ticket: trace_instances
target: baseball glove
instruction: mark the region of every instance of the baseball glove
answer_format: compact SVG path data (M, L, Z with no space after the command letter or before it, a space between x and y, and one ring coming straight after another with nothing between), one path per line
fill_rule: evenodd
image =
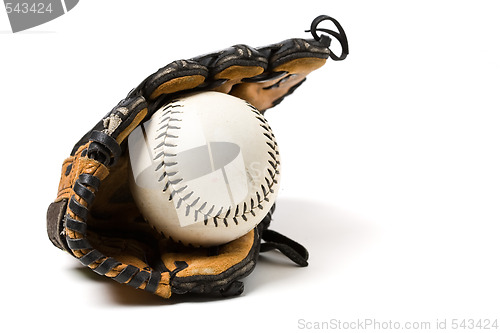
M145 222L130 193L127 174L129 160L127 142L128 135L162 106L181 94L199 91L215 91L230 94L245 100L262 112L277 105L303 83L309 73L321 67L328 59L343 60L348 54L347 40L344 31L337 21L327 16L321 16L313 21L310 31L315 39L291 39L275 44L259 48L237 45L224 50L186 60L174 61L146 78L122 100L76 143L69 157L64 160L56 199L50 204L47 214L47 229L49 238L56 247L66 251L95 272L117 281L167 298L174 294L199 293L223 296L239 295L243 290L243 284L240 280L251 273L256 264L259 252L278 249L299 266L307 266L308 252L303 246L280 234L269 229L274 206L258 226L244 236L224 245L208 248L183 246L159 234ZM338 40L342 48L342 54L338 56L329 50L331 39L328 35L317 36L318 31L326 32ZM335 24L339 32L316 28L325 19Z

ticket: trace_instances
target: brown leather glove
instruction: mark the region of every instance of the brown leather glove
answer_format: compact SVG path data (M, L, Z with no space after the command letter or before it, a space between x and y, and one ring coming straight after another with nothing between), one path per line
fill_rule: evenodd
M319 16L310 27L314 40L290 39L283 42L255 49L244 45L237 45L221 51L187 60L174 61L148 77L77 142L68 158L64 161L57 196L47 211L47 234L55 246L68 252L95 272L131 286L168 298L172 293L181 294L189 292L222 295L237 295L243 291L243 283L238 280L251 273L255 266L259 252L278 249L300 266L307 266L308 252L303 246L274 231L268 229L274 206L258 226L244 236L225 245L209 248L185 247L158 234L144 221L130 193L127 174L129 159L126 139L133 129L148 119L154 112L180 94L196 91L216 91L230 94L245 100L263 112L279 103L302 83L310 72L321 67L329 57L338 60L344 59L348 52L345 34L338 22L328 16ZM339 41L343 49L342 54L338 57L329 50L331 39L327 35L318 36L317 31L327 32ZM322 20L330 20L337 26L339 33L316 27Z

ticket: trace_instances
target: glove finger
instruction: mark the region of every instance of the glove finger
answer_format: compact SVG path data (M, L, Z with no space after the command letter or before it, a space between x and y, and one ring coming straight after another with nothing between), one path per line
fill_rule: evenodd
M208 70L206 67L195 61L189 60L177 60L160 69L145 80L144 85L144 97L149 100L155 99L164 94L170 94L195 88L202 84L208 75Z
M327 46L323 46L318 42L311 40L295 39L291 39L280 43L259 49L260 53L269 54L269 70L265 75L243 80L243 83L235 86L231 92L232 95L246 100L262 112L279 104L285 97L289 95L304 82L308 74L324 65L329 56L330 52Z

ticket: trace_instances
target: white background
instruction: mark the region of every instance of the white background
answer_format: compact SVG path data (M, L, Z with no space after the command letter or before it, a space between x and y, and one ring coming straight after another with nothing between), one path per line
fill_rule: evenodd
M2 128L0 132L2 189L1 278L2 325L13 332L49 329L53 332L153 331L284 332L302 331L300 323L371 318L380 321L428 321L462 319L500 319L500 226L500 116L500 22L495 1L319 1L299 2L256 1L86 1L56 20L22 33L11 34L6 13L0 9L0 85ZM241 43L257 47L294 37L310 38L304 31L320 13L338 18L347 33L351 53L344 62L330 62L309 76L307 82L284 102L266 114L280 144L283 168L282 185L272 228L307 246L311 254L308 268L298 268L278 254L263 254L253 274L245 279L245 291L240 297L218 300L182 296L166 300L102 278L50 244L45 231L45 210L56 195L61 163L69 154L74 143L146 76L173 60L193 57Z

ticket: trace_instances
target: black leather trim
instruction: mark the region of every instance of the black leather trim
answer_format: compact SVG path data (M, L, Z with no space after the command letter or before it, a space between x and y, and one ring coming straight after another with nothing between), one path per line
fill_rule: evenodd
M96 268L93 270L97 273L101 275L103 275L107 273L112 269L121 264L121 263L110 257L104 261Z
M83 265L87 266L97 261L106 257L106 256L97 250L93 250L91 251L82 257L81 256L80 261Z
M128 265L125 269L120 272L117 276L113 278L116 281L120 283L124 283L130 280L139 270L140 269L136 267L131 265Z

